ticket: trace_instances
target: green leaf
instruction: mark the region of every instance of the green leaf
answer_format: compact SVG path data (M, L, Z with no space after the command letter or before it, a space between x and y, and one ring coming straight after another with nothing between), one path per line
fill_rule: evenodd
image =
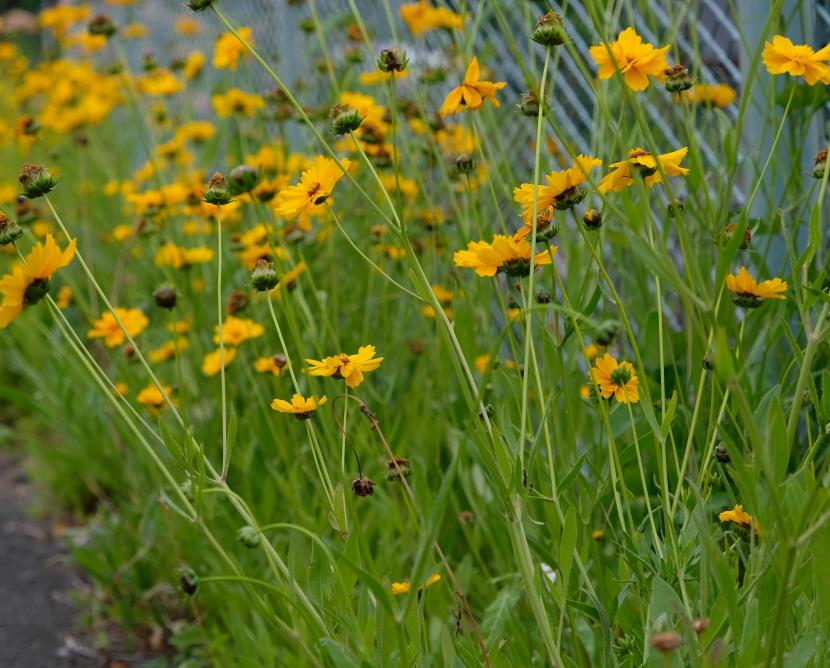
M518 583L513 583L506 588L500 590L493 601L485 608L482 624L482 633L488 648L503 636L505 626L510 618L512 611L520 599L521 591Z
M566 515L561 537L559 558L561 574L561 579L563 587L567 587L570 569L573 559L577 536L577 521L576 514L573 504L568 509Z

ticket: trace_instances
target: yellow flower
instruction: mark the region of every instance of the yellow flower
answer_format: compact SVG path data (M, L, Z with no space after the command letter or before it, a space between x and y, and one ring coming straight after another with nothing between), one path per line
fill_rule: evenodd
M597 188L599 193L618 192L634 184L636 174L643 176L646 187L651 187L662 181L661 169L667 176L672 177L687 174L689 170L679 165L689 149L684 147L673 152L656 156L638 147L630 151L629 159L608 165L613 171L604 177Z
M726 286L733 294L733 299L738 305L750 308L758 307L765 299L786 299L782 293L788 289L788 284L777 277L771 280L766 280L759 283L751 276L746 268L742 266L737 275L730 274L726 276Z
M376 348L372 345L359 347L358 354L348 355L343 353L325 358L321 361L306 358L305 362L310 365L307 370L314 376L336 377L345 379L346 385L351 388L359 386L364 380L363 374L377 369L383 361L384 357L375 357Z
M257 110L265 108L265 101L261 96L245 92L237 88L231 88L223 94L215 94L212 98L212 105L218 117L225 118L234 114L238 114L247 117L253 117Z
M281 355L272 355L274 356L258 358L254 364L256 371L262 373L269 373L275 376L281 376L287 365L287 361L285 357Z
M197 77L202 72L207 58L203 52L196 50L187 55L182 66L182 73L186 80L191 80Z
M264 333L264 327L252 320L239 318L231 316L224 320L222 330L222 339L224 344L236 346L248 339L259 337ZM220 341L218 324L215 328L214 341L217 345Z
M74 293L71 287L67 286L62 286L58 292L55 299L57 306L61 309L65 309L74 302Z
M573 167L560 171L553 171L545 177L546 185L538 187L537 202L537 214L552 206L561 209L569 208L578 202L573 201L578 194L579 187L587 178L594 167L601 166L602 160L580 154L575 158ZM514 200L522 206L523 216L529 221L533 213L534 185L529 183L525 183L514 189ZM579 200L585 197L583 192Z
M72 240L64 251L61 251L51 234L47 234L45 240L36 244L30 251L26 258L26 262L15 267L12 272L0 278L0 294L3 298L0 308L0 329L7 327L20 313L25 307L37 303L49 292L51 278L57 270L68 265L74 257L77 240Z
M410 592L411 588L410 584L407 582L393 582L390 588L393 595L404 595ZM436 573L430 575L424 585L418 588L419 592L437 583L442 579L440 574Z
M444 28L450 30L454 29L463 30L463 18L449 9L441 7L435 7L427 0L417 0L419 1L403 4L400 8L400 16L411 32L416 35L420 35L428 31Z
M456 251L452 257L456 266L474 269L477 275L484 277L494 276L497 272L502 271L511 276L525 276L529 274L531 249L529 244L525 239L496 234L491 244L485 241L473 241L469 242L466 250ZM552 247L551 252L544 251L537 254L535 262L536 266L549 264L557 251L557 247Z
M785 73L795 77L801 76L808 85L813 85L819 82L830 85L830 67L826 63L830 58L830 43L816 53L809 45L794 45L790 39L780 35L772 37L772 42L765 43L762 58L765 66L770 74L776 75Z
M214 48L213 67L220 69L229 69L236 70L238 61L247 51L246 47L231 33L224 33L216 41ZM241 27L238 31L240 35L249 45L253 45L252 30L250 27Z
M198 34L201 29L200 22L188 16L181 16L176 19L175 26L175 32L183 36L190 36Z
M205 355L203 359L202 367L202 371L205 375L210 377L220 373L222 366L222 350L218 349ZM224 348L224 367L229 366L236 357L236 348Z
M601 396L606 399L612 396L620 403L639 403L639 397L638 387L639 382L634 369L630 363L625 361L619 363L607 352L603 357L597 358L592 369L592 375L599 388Z
M87 335L89 339L103 338L106 346L111 348L119 346L125 342L126 336L120 325L111 311L107 311L97 320L93 321L93 328L89 330ZM115 312L131 337L135 337L145 329L149 323L147 316L138 308L127 309L116 306Z
M149 35L149 30L143 23L135 22L122 27L121 34L125 39L138 39L146 37Z
M727 84L698 84L688 91L687 91L683 98L691 102L709 106L713 106L721 108L729 106L735 101L737 94L735 90Z
M150 361L154 363L158 363L175 358L177 352L183 351L189 349L189 343L187 339L181 338L168 341L157 348L149 352L147 356Z
M462 84L451 91L444 101L439 112L441 116L460 113L459 112L466 108L473 110L481 109L488 98L492 103L497 109L500 105L496 97L496 92L506 86L506 82L492 82L480 80L480 68L476 57L473 57L467 69Z
M322 156L317 156L308 170L302 172L300 182L279 192L276 199L276 212L284 217L293 218L304 212L315 212L331 195L335 185L343 175L343 170L347 170L352 162L347 158L343 158L340 162L340 168L333 159Z
M151 413L157 414L165 407L166 403L164 396L165 394L169 397L172 392L171 386L162 385L162 389L164 390L164 394L153 384L146 387L139 392L136 398L137 402L148 407Z
M669 68L665 55L671 46L656 48L652 45L643 41L633 28L629 27L619 33L617 41L610 43L603 43L590 47L590 54L598 66L598 77L603 80L609 79L618 71L623 74L625 82L632 90L639 91L645 90L649 84L649 75L662 81L665 70Z
M718 514L720 522L732 522L746 529L754 528L759 537L762 532L757 520L752 516L744 511L742 505L738 504L731 510L724 511Z
M177 269L190 267L195 264L206 263L211 262L214 256L214 251L208 247L183 248L171 243L166 243L161 246L154 259L155 264L160 267L169 266Z
M309 419L318 408L327 402L327 397L323 396L318 400L314 395L306 398L298 394L294 394L290 402L280 399L274 399L271 405L272 409L278 412L292 414L298 419L303 420Z

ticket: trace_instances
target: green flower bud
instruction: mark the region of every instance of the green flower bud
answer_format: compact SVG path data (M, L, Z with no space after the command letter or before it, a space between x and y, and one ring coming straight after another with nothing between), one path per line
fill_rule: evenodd
M530 36L533 41L545 46L558 46L563 44L568 41L569 37L565 29L563 21L559 14L551 10L538 19L536 28Z
M824 148L817 153L815 157L814 166L811 175L816 179L820 180L824 178L827 163L828 153L828 149Z
M567 190L558 196L555 200L554 207L558 210L567 210L577 205L584 199L587 194L587 190L581 186L576 186Z
M260 175L257 169L245 164L241 164L230 171L228 178L228 188L230 195L235 196L241 195L252 191L259 184Z
M117 31L117 27L109 17L105 15L98 15L88 24L88 31L90 35L101 36L108 38L112 37Z
M456 161L456 169L461 174L467 175L473 172L476 167L476 163L472 157L465 153L457 156Z
M244 546L251 549L258 547L261 541L261 536L258 530L251 526L243 526L237 531L236 536L237 540Z
M264 259L259 259L256 263L255 267L251 275L251 285L258 291L263 292L271 290L278 284L279 278L272 263Z
M382 71L387 73L392 72L401 72L405 70L408 64L408 59L405 53L395 49L385 49L380 52L380 55L377 61L378 68Z
M331 109L330 116L333 131L337 135L344 135L356 131L360 126L364 119L357 110L348 105L338 104Z
M685 204L682 200L676 198L667 204L667 214L673 218L677 217L684 212Z
M51 287L51 282L49 278L38 278L29 284L24 294L24 305L29 306L37 303L47 295Z
M0 212L0 246L5 246L13 243L24 234L24 230L18 226L16 222L10 220L4 213Z
M693 83L690 77L688 70L685 66L678 64L665 70L666 80L664 85L666 90L671 93L678 93L692 89Z
M613 320L606 320L601 323L595 338L596 343L604 347L609 346L613 341L620 326L618 322Z
M232 200L231 194L228 190L226 181L220 172L216 172L211 178L208 183L208 188L203 197L204 202L218 206L229 204Z
M183 592L189 596L193 596L197 591L199 583L198 575L190 567L183 567L178 569L177 573L178 573L180 580L180 586Z
M387 480L392 481L410 477L412 473L411 465L409 460L401 457L394 457L388 463Z
M538 95L535 91L531 90L522 95L519 102L518 107L523 115L529 117L538 117L540 107L540 103Z
M590 230L598 230L602 225L602 217L600 212L593 208L589 208L584 212L582 220L586 228Z
M34 199L47 194L53 190L57 186L57 181L46 168L40 165L26 164L22 167L22 172L18 179L19 182L22 187L22 195L28 199Z
M216 0L189 0L189 2L185 5L192 10L198 12L205 11L214 4Z

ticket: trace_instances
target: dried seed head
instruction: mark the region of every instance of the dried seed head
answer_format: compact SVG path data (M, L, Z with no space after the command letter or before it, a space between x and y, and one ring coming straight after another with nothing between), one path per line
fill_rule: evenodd
M662 653L667 654L676 650L682 643L682 636L678 633L674 631L666 631L653 635L650 640L650 645Z
M353 491L356 496L361 497L372 496L374 493L374 484L368 477L364 476L354 480L352 486Z
M156 289L153 294L154 301L159 308L172 309L176 306L177 300L177 293L175 287L169 284L165 284Z

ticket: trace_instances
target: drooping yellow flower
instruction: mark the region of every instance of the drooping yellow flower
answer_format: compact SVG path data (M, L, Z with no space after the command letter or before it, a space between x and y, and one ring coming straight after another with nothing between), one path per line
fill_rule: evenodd
M720 522L732 522L747 530L753 528L760 537L762 534L760 526L755 518L743 510L742 504L738 504L731 510L724 511L718 514Z
M284 355L279 354L268 357L262 357L255 360L254 366L256 371L260 373L267 373L280 377L287 367L287 360Z
M785 300L783 293L789 288L787 282L783 281L778 277L758 283L750 274L746 268L742 266L736 275L730 274L726 276L726 286L733 294L733 299L738 305L750 308L760 306L764 300L771 299Z
M238 61L247 51L246 47L231 33L223 33L216 41L214 48L213 66L218 69L227 69L236 70ZM239 34L249 45L253 45L252 30L250 27L242 27L237 30Z
M439 29L451 29L463 30L463 18L447 8L433 6L428 0L418 0L418 1L403 4L400 8L400 16L411 32L416 35L420 35L428 31Z
M469 242L466 250L456 251L452 257L456 266L474 269L477 275L484 277L494 276L497 272L502 271L511 276L527 276L529 272L531 251L530 245L526 239L496 234L491 243L484 241L473 241ZM536 254L535 266L550 264L552 257L558 251L557 247L552 247L550 254L547 250Z
M623 75L625 82L631 90L640 91L645 90L649 85L649 76L662 80L665 70L669 67L665 56L670 46L656 48L642 39L633 28L629 27L619 33L617 41L610 43L603 43L590 47L590 54L598 66L598 75L601 80L609 79L619 71Z
M612 396L620 403L639 403L639 392L638 388L639 382L633 367L629 362L624 361L619 363L607 352L605 355L596 359L595 364L591 371L594 379L598 386L601 396L606 399Z
M380 365L384 358L375 356L376 350L373 345L360 346L357 354L349 355L343 353L327 357L320 361L309 359L304 360L310 366L306 369L314 376L334 377L344 379L348 387L356 388L364 381L364 373L376 370Z
M264 327L260 324L252 320L239 318L234 316L230 316L223 321L222 334L223 344L228 345L236 346L249 339L259 337L264 333ZM220 343L219 332L219 328L217 324L215 328L214 343Z
M311 418L315 411L328 401L325 395L319 398L312 396L305 398L302 395L294 394L290 403L282 399L274 399L271 405L272 409L278 412L292 414L298 419L303 420Z
M152 414L158 414L166 405L164 395L170 396L172 392L171 386L162 385L163 393L156 385L152 384L146 387L139 392L136 398L137 402L147 407Z
M4 298L0 304L0 329L7 327L21 312L25 307L37 303L49 292L51 278L57 270L68 265L74 257L77 240L72 240L62 252L51 234L47 234L43 242L38 242L30 251L24 263L17 266L0 280L0 294Z
M102 338L106 346L110 348L116 347L126 342L126 335L111 311L107 311L97 320L93 321L93 327L87 333L89 339ZM125 309L117 306L114 310L130 337L134 337L138 335L146 328L149 323L147 316L138 308Z
M766 42L762 56L763 61L769 73L774 75L785 74L795 77L801 76L808 85L814 85L819 82L830 85L830 67L826 63L830 58L830 43L816 52L808 45L794 45L789 38L779 35L772 37L772 42Z
M480 80L480 67L476 57L473 57L467 68L463 82L449 93L445 99L439 112L441 116L456 114L465 109L476 110L481 109L489 98L493 105L498 108L500 104L496 97L496 92L506 86L506 82L492 82Z
M679 166L688 151L687 147L665 154L655 156L640 147L631 150L628 159L609 165L613 171L604 177L597 188L599 193L618 192L632 185L635 181L635 175L643 176L646 187L651 187L662 181L662 172L671 177L688 174L689 169Z
M222 349L218 349L205 355L203 359L202 368L203 374L210 377L214 376L222 371ZM237 352L235 348L224 348L224 366L225 368L231 364L235 358Z
M546 185L537 187L537 214L542 212L549 207L564 209L571 207L584 197L584 193L579 193L579 186L584 183L594 167L601 166L602 160L580 154L575 159L572 167L559 171L553 171L545 177ZM514 200L521 205L523 216L529 220L533 216L534 196L534 185L529 183L525 183L514 189Z
M300 182L279 192L276 199L276 212L287 218L293 218L305 212L317 212L319 208L331 195L335 185L343 175L343 170L347 170L352 162L347 158L341 159L340 166L330 158L322 156L317 156L308 170L302 172Z
M737 99L737 93L734 88L727 84L722 83L720 84L697 84L690 90L686 92L682 98L690 102L708 106L712 106L722 108L730 105Z

